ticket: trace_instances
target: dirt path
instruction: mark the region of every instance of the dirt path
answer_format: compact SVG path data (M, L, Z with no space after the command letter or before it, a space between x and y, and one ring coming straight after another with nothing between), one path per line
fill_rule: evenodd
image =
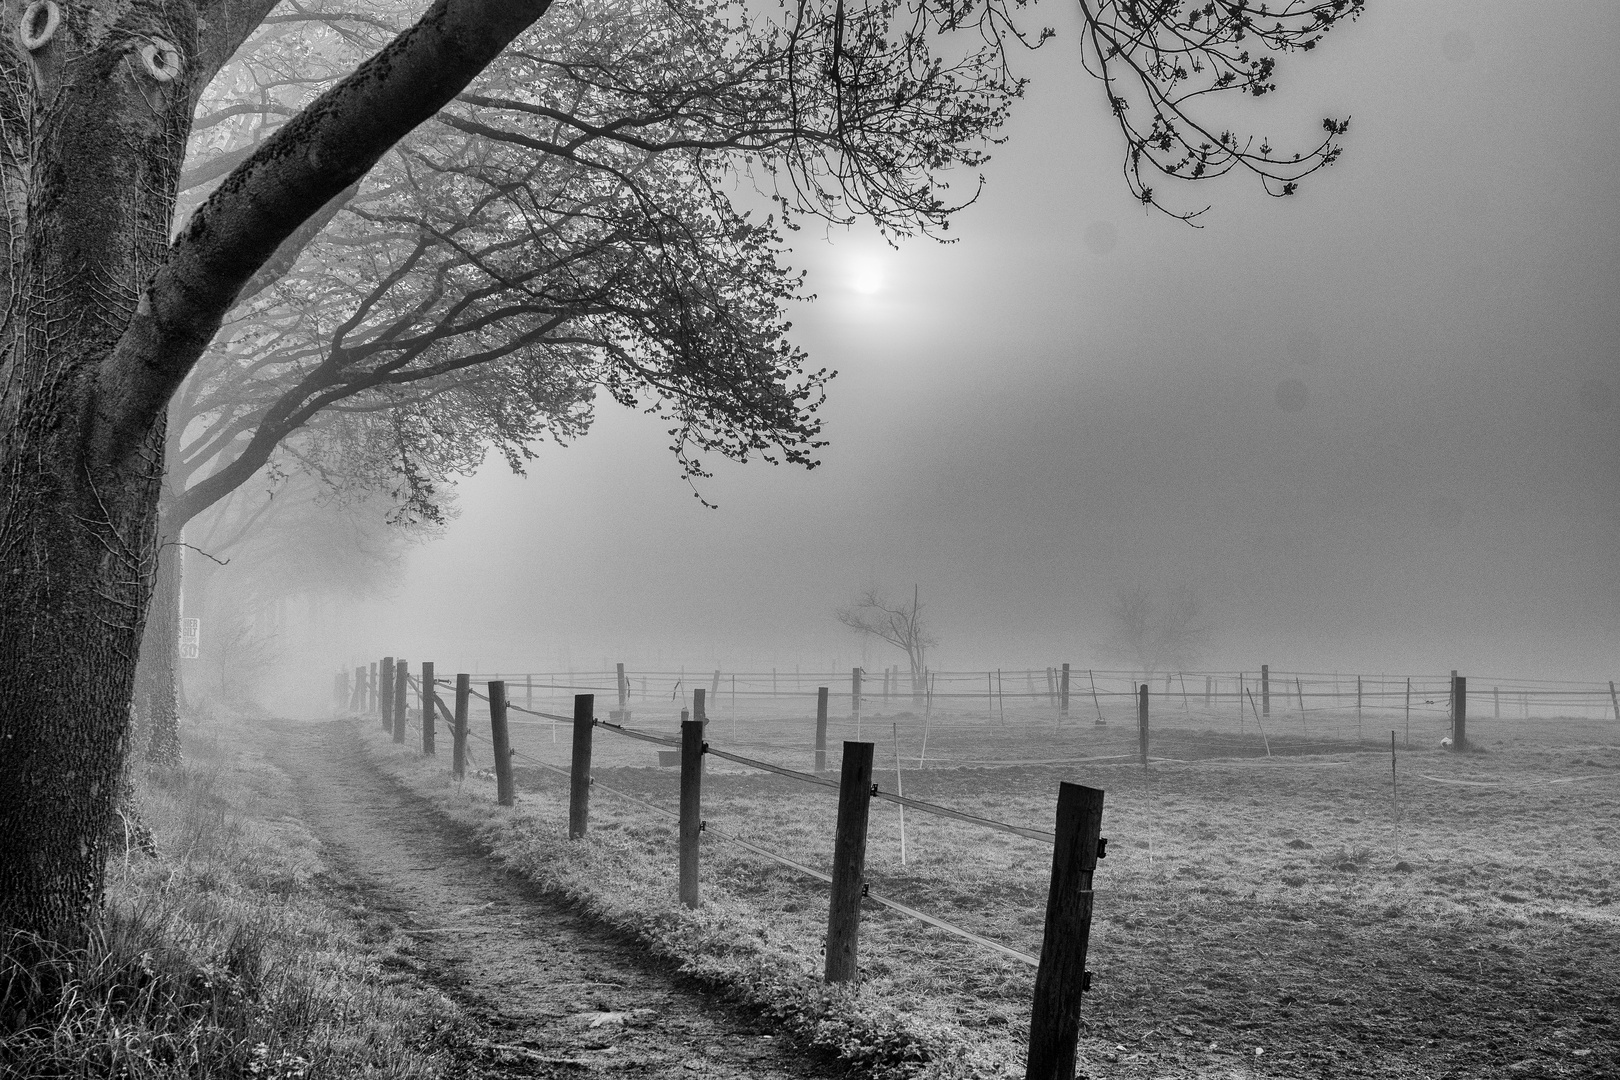
M808 1078L833 1074L738 1011L706 997L701 987L647 958L642 949L484 859L461 828L434 814L427 804L371 768L352 729L339 722L316 727L288 724L272 755L297 785L307 824L326 847L324 856L347 896L379 939L401 932L412 940L397 963L455 999L482 1029L455 1050L468 1074L482 1077L557 1076L609 1071L648 1077Z

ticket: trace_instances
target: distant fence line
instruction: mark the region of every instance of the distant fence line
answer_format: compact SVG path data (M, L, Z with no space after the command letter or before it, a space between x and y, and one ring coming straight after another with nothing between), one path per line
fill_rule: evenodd
M632 669L479 673L480 680L502 680L515 696L520 687L530 708L536 692L617 694L621 702L667 698L690 701L695 690L706 689L710 701L815 696L819 687L846 687L851 712L908 699L918 704L1044 702L1065 715L1079 699L1138 698L1145 684L1151 696L1244 709L1251 693L1268 716L1273 705L1308 712L1340 709L1426 711L1437 705L1450 711L1455 674L1353 674L1275 669L1151 672L1074 668L1066 664L1041 668L952 671L925 670L914 680L909 669L893 666L871 673L859 667L837 672ZM1551 680L1471 675L1465 701L1477 719L1487 707L1492 718L1526 718L1552 710L1600 712L1620 721L1620 699L1615 682ZM378 664L356 671L374 702ZM347 684L347 672L335 677Z

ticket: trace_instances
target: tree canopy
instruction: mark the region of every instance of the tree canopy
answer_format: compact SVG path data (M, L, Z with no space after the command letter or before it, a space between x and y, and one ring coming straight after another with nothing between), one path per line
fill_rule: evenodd
M1017 5L793 5L763 15L741 3L614 0L541 19L426 125L400 141L365 179L312 216L255 276L177 403L188 436L171 467L185 474L174 510L181 523L262 468L296 431L306 436L284 456L317 472L341 467L399 491L409 512L432 515L434 482L473 466L493 446L517 469L536 437L576 438L588 424L597 387L625 405L670 412L672 446L688 478L702 476L704 453L813 465L826 380L787 339L786 305L806 296L781 235L809 217L844 223L869 219L894 236L941 232L980 189L950 190L984 163L1024 82L1014 73L1020 47L1038 47L1051 31L1020 25ZM1125 139L1127 177L1137 198L1157 202L1144 172L1197 180L1244 168L1281 195L1336 157L1344 121L1323 121L1328 133L1306 151L1287 155L1224 129L1202 142L1212 121L1193 110L1216 90L1260 96L1276 89L1274 53L1311 49L1335 21L1360 11L1346 2L1286 5L1262 19L1245 5L1084 4L1083 60L1101 81ZM408 12L397 3L288 5L266 20L203 97L184 183L204 191L368 49L379 46ZM759 194L776 204L774 220L748 212ZM1132 93L1146 106L1144 129L1129 108Z

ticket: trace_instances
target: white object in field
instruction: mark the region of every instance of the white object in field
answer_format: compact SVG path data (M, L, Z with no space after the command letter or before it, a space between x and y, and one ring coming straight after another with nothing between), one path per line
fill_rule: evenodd
M179 648L181 657L187 659L195 659L199 658L200 638L200 618L181 618L180 623L180 631Z
M1440 740L1440 746L1444 748L1449 748L1453 745L1453 741L1451 737L1447 736Z

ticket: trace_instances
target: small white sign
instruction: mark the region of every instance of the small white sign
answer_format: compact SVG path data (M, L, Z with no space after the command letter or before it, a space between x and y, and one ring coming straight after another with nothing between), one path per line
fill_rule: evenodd
M179 649L181 657L187 659L195 659L199 658L200 636L200 618L181 618L180 623Z

